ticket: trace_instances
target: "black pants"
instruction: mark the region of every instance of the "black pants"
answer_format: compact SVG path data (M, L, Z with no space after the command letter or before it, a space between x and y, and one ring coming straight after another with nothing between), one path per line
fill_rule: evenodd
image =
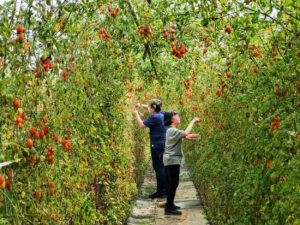
M170 209L172 208L174 204L174 200L177 188L179 183L180 165L168 165L167 167L166 165L167 179L167 199L166 208Z
M153 168L156 174L157 186L157 192L160 194L166 194L166 171L165 167L163 163L163 157L164 147L160 147L162 148L151 148L151 154L153 166Z

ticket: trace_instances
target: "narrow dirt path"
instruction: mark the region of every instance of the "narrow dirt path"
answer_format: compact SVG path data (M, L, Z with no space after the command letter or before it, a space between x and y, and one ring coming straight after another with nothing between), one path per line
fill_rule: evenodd
M176 193L175 200L175 204L181 207L182 216L172 216L164 214L164 209L165 199L159 199L151 200L147 196L155 191L155 175L153 169L149 168L147 172L143 183L140 190L139 189L139 194L132 212L126 223L128 225L178 225L203 225L208 224L206 219L199 199L197 193L186 166L184 161L180 172L180 181L179 186Z

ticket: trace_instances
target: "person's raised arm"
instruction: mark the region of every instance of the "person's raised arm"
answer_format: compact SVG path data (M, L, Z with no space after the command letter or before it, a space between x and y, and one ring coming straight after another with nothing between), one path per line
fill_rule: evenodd
M200 119L197 117L193 119L190 123L186 129L184 133L185 136L188 136L190 133L192 129L195 122L200 122Z
M142 104L141 107L145 109L148 109L148 105L146 104Z
M146 128L146 125L144 124L142 119L141 119L139 114L137 110L136 110L134 111L133 112L133 113L137 120L138 124L140 128Z
M147 109L148 109L148 105L138 103L135 105L136 109L142 108Z

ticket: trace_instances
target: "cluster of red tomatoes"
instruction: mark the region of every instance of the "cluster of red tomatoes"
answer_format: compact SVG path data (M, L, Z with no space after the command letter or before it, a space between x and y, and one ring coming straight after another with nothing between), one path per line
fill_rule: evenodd
M100 35L99 33L99 38L100 40L104 38L109 42L110 35L106 32L105 28L101 28L99 31Z
M19 24L16 29L18 36L16 39L16 42L22 43L23 42L25 37L24 34L26 32L26 28L23 28L21 24Z
M116 17L119 11L119 8L117 8L114 10L112 10L110 6L108 6L108 10L111 14L112 17Z
M173 55L178 58L180 59L184 58L185 53L189 52L188 51L188 49L181 43L176 44L176 46L172 41L171 45L172 49L172 55Z
M146 25L141 25L140 27L139 25L139 29L135 32L139 32L140 33L142 38L151 38L153 37L152 33L154 28L151 24L149 27L144 26Z

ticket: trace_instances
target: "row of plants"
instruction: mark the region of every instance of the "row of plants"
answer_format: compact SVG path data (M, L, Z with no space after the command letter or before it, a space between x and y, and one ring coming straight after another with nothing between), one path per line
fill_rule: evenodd
M206 26L200 28L200 37L199 48L192 51L193 57L184 69L189 68L186 72L182 71L182 78L172 77L177 86L163 86L164 92L161 96L169 96L164 100L169 103L167 107L179 110L183 123L180 128L185 128L193 117L197 116L201 118L199 126L195 126L193 133L199 133L199 140L184 142L184 153L209 221L214 224L300 224L300 210L299 185L300 163L299 146L300 142L299 117L299 97L300 93L299 72L299 31L297 27L299 20L293 15L296 6L291 3L281 3L281 8L276 17L257 13L269 3L261 1L248 6L240 5L240 9L249 8L252 13L248 15L246 10L241 10L242 15L235 11L239 16L207 21ZM279 3L275 2L271 5L276 8ZM225 24L230 21L230 29Z
M56 2L44 1L45 5L37 6L35 1L24 1L24 9L15 1L8 1L1 6L1 15L7 15L1 18L0 67L0 119L1 133L0 152L1 162L16 160L17 162L2 168L0 172L0 212L1 224L122 224L131 209L131 203L137 193L137 186L141 181L147 165L148 154L145 148L147 140L146 133L139 131L133 121L128 119L126 109L134 103L127 97L128 89L123 83L123 77L130 75L130 70L126 65L131 52L125 52L126 56L120 58L114 48L117 44L115 40L103 39L102 30L112 33L108 26L114 19L96 2L89 4L70 2ZM114 34L113 38L119 41L119 34Z

